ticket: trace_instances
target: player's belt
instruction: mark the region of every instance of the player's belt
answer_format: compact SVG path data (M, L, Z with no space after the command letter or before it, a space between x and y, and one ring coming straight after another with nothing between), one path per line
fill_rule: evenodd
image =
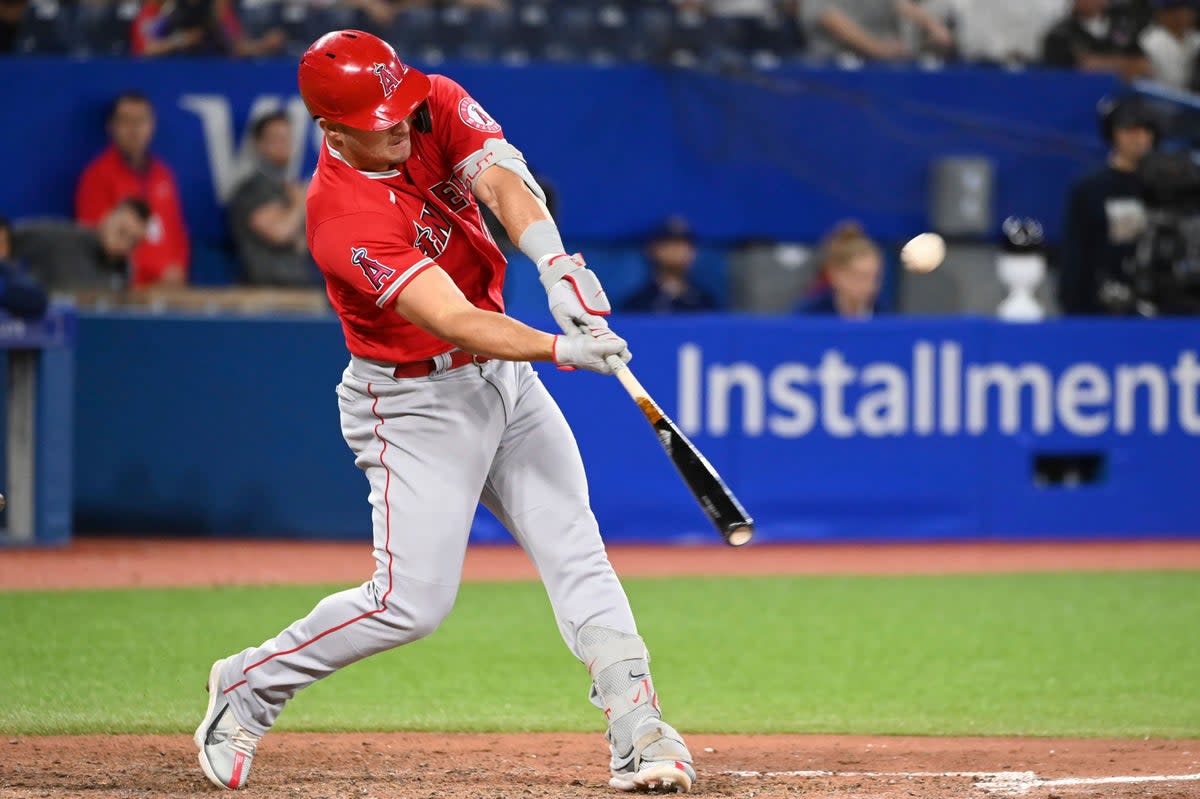
M467 352L459 350L454 350L449 353L441 354L432 358L412 362L397 364L394 369L393 376L397 378L403 378L422 377L446 372L471 363L485 363L491 359L487 357L473 355Z

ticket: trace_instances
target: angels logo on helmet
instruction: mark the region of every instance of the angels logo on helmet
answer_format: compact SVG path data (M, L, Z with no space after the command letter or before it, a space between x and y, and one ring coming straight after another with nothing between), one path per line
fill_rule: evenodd
M373 63L373 71L380 80L385 98L390 97L393 92L400 86L400 80L391 70L387 65L380 63Z

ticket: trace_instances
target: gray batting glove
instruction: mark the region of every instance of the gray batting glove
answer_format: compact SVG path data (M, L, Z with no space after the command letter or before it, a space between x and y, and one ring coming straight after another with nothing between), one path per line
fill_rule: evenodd
M540 279L547 293L550 311L564 333L570 335L595 327L607 327L607 321L603 318L611 313L611 305L595 273L588 269L582 255L569 256L563 253L543 257L537 264Z
M616 335L612 330L606 327L589 327L586 332L580 331L555 337L553 351L554 362L560 369L569 370L580 368L606 375L614 374L614 369L607 359L611 356L617 356L621 362L628 362L632 356L624 339Z

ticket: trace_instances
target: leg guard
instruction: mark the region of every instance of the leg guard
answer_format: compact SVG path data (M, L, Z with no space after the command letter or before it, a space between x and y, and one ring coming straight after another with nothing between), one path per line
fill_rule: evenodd
M659 704L650 673L648 653L641 637L604 627L586 626L579 631L578 642L593 681L589 700L604 712L608 725L606 736L612 748L614 772L623 769L634 760L633 731L644 718L660 718Z
M696 778L691 756L681 736L669 725L662 721L658 699L649 670L649 656L641 637L609 628L589 625L579 630L578 643L593 680L590 701L605 712L608 725L606 735L611 751L611 786L623 791L688 791Z

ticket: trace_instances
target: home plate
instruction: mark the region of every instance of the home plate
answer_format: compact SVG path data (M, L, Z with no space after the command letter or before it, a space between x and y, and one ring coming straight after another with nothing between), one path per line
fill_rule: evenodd
M1000 796L1018 796L1026 794L1036 788L1092 786L1126 784L1200 782L1200 774L1090 777L1071 777L1051 779L1041 779L1032 771L968 772L855 772L811 770L770 772L750 771L726 771L725 774L742 778L822 778L837 777L871 779L964 778L974 779L974 788L987 793Z

